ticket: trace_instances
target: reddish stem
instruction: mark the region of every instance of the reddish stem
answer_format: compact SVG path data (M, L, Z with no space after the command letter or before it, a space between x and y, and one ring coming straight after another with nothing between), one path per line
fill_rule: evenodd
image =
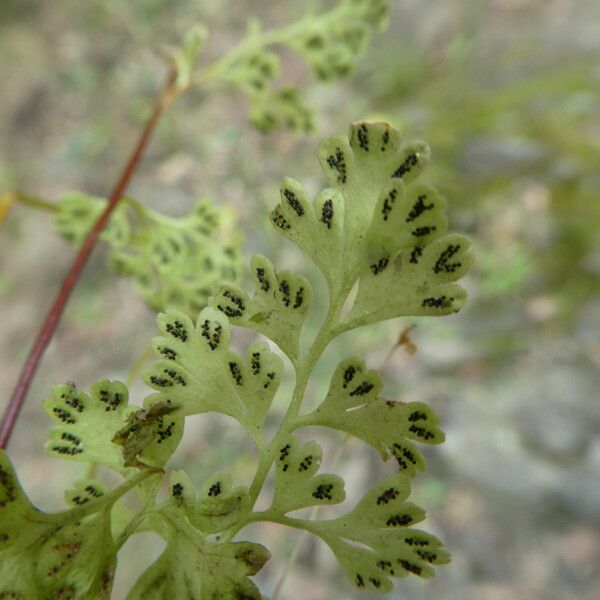
M6 448L36 371L47 347L52 339L70 296L97 242L99 236L122 197L139 163L162 112L176 96L175 74L171 71L164 87L125 167L110 196L106 207L88 234L79 250L52 306L43 322L14 389L0 425L0 448Z

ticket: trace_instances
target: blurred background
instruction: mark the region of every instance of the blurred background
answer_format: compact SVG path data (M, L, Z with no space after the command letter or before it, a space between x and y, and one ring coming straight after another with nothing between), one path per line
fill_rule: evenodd
M424 527L443 539L454 559L431 580L398 580L392 599L596 599L600 597L600 86L600 5L597 0L396 0L390 26L374 43L351 78L329 84L313 83L303 62L284 52L283 80L301 86L307 101L317 111L317 132L311 135L259 134L248 124L246 100L237 92L189 93L169 108L130 188L131 196L167 214L184 215L200 195L234 208L245 234L247 255L258 251L319 281L315 270L267 224L267 210L277 202L280 177L289 174L316 192L324 183L314 154L320 137L345 132L350 121L380 117L430 144L433 157L426 176L448 199L451 230L468 233L475 243L476 263L465 283L471 299L458 316L395 321L347 334L326 352L311 384L307 406L321 398L337 360L351 349L365 356L371 368L383 367L386 398L426 401L439 412L448 442L427 452L429 470L414 481L414 500L429 512ZM212 31L204 60L219 56L242 37L248 17L257 16L267 27L286 23L302 15L309 1L114 0L2 0L0 14L0 192L13 188L54 201L71 189L106 197L112 187L142 125L165 72L162 49L179 41L191 22L201 19ZM88 266L36 378L9 450L28 493L44 510L63 508L62 493L86 468L44 456L42 447L50 422L40 406L53 385L71 380L84 387L101 377L122 378L156 331L154 316L134 291L132 282L111 272L100 247ZM0 408L6 402L38 326L74 255L74 249L55 234L49 214L17 205L0 227ZM217 468L230 467L241 483L251 478L255 459L250 443L232 421L211 415L192 418L172 466L186 469L196 484ZM324 544L310 538L291 567L280 600L370 598L353 590ZM343 446L335 468L346 477L350 505L372 484L394 470L361 443L353 440ZM248 536L265 542L274 557L258 578L264 594L271 594L300 535L270 524L247 529ZM114 598L120 598L153 556L135 557L129 542L118 570ZM328 468L342 437L318 431ZM398 346L386 360L403 328L411 324L415 355ZM273 424L287 403L286 385L277 398ZM139 404L147 390L138 382L131 393ZM234 343L243 348L253 337L240 331Z

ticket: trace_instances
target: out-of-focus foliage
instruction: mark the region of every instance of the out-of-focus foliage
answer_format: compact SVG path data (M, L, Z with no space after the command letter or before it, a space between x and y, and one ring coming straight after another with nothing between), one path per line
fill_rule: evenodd
M204 37L202 30L189 32L183 49L174 56L178 71L178 82L182 87L223 82L232 83L248 96L250 103L250 120L256 128L265 133L283 128L293 131L309 132L314 129L314 112L304 103L298 87L290 86L275 88L272 83L281 75L280 56L268 47L280 46L294 50L307 62L314 76L323 82L346 77L354 72L358 60L366 50L373 34L387 26L390 0L341 0L325 9L317 4L301 19L279 29L264 31L258 19L249 19L246 36L239 45L213 65L193 71L193 64Z
M168 307L177 308L193 316L205 306L216 282L224 278L238 281L241 271L241 234L234 228L232 210L216 209L208 200L200 201L189 215L179 219L166 216L145 207L131 199L126 199L115 211L101 237L110 246L109 261L116 272L132 276L140 294L153 310L164 310ZM78 193L63 197L55 218L55 227L62 237L76 244L81 243L105 207L105 200Z

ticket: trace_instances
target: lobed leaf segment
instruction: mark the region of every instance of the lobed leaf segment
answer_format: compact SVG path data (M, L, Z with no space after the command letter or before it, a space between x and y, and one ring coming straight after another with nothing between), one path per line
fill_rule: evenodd
M108 598L118 548L131 536L142 530L154 531L166 539L166 548L130 591L128 599L212 598L263 598L251 578L271 556L260 544L232 541L245 524L268 521L309 531L328 545L353 586L361 590L390 592L393 578L433 575L433 567L450 561L439 539L417 527L426 513L409 501L410 479L426 467L418 444L438 444L445 440L435 413L423 403L395 401L383 398L381 377L358 356L344 358L333 371L328 392L313 410L301 411L306 388L316 362L332 338L354 328L403 315L443 315L458 311L465 301L465 291L455 282L465 274L472 260L466 237L446 233L445 203L436 191L417 180L430 155L425 143L401 143L399 132L384 123L360 122L351 126L348 138L334 137L323 141L317 154L330 185L312 201L299 183L286 178L281 188L281 201L270 214L273 225L314 261L326 278L330 305L317 335L305 352L298 341L312 297L311 283L300 275L276 269L264 256L254 256L251 266L256 288L252 295L233 283L222 283L196 320L174 308L158 316L159 335L152 343L159 358L143 377L154 390L139 409L128 404L127 390L122 383L103 380L94 385L89 395L71 385L58 386L45 407L58 424L50 434L47 451L60 458L104 464L127 478L121 487L108 491L90 479L77 483L66 495L72 509L49 516L34 509L25 497L4 454L0 459L0 598ZM162 470L180 440L186 415L217 411L236 419L255 442L260 456L251 485L235 485L229 472L216 472L197 487L182 470L170 474L168 499L156 501ZM369 490L347 514L325 519L298 518L289 513L310 506L338 504L345 499L344 480L336 474L319 473L323 452L315 441L302 442L296 432L311 425L344 431L376 449L384 460L395 458L398 471ZM267 341L257 341L243 357L229 349L231 324L251 328L278 346L295 369L296 383L286 414L271 441L265 441L265 421L283 374L283 361ZM267 510L254 511L256 501L274 467L272 502ZM127 513L119 499L133 487L144 502L138 513ZM359 288L350 310L341 311L356 283Z

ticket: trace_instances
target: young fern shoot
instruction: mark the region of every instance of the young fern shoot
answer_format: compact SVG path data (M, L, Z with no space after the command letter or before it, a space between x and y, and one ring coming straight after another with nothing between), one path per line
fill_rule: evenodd
M255 256L251 262L256 289L252 296L233 283L222 283L195 322L182 311L168 310L157 318L160 334L152 343L160 359L145 373L145 382L156 391L145 398L143 409L128 405L127 389L121 382L99 381L88 395L70 385L57 387L45 407L58 424L51 433L46 451L61 458L100 463L124 475L126 482L111 492L86 479L66 494L73 509L50 516L35 510L22 493L5 453L0 458L0 598L109 598L117 550L138 531L155 531L167 541L165 550L132 587L127 600L161 600L183 597L199 600L263 598L251 579L271 556L261 544L232 541L247 523L269 521L310 532L327 544L356 589L390 592L393 579L411 574L427 577L450 559L439 539L415 527L424 517L425 511L408 501L411 479L426 465L417 443L438 444L445 440L435 413L424 403L394 401L381 397L381 376L367 368L364 358L350 355L333 368L329 390L313 412L301 412L304 394L316 363L330 341L345 331L387 319L409 315L444 315L458 311L465 302L465 291L456 283L471 265L468 239L447 233L444 201L435 190L417 181L430 156L425 143L401 144L399 132L385 123L361 122L351 126L348 139L334 137L323 141L317 154L330 185L312 202L298 181L284 179L280 202L271 213L272 224L314 261L326 278L330 304L318 334L306 353L300 351L299 338L312 297L312 286L302 275L276 270L266 257ZM186 415L218 411L236 419L256 443L260 459L250 487L236 485L227 471L215 472L197 487L183 471L169 473L170 493L166 501L155 501L164 466L180 442ZM316 441L301 442L295 432L310 425L344 431L376 449L384 460L395 457L399 470L370 489L349 512L338 517L312 520L288 516L303 507L338 504L345 499L344 480L336 474L318 473L323 453ZM283 374L283 362L266 341L256 341L243 358L229 349L231 325L251 328L281 348L295 369L296 383L287 412L271 441L264 440L264 423ZM145 501L142 510L125 518L119 498L135 486ZM276 475L270 508L256 512L255 503L273 466ZM359 288L350 311L341 310L357 281Z

